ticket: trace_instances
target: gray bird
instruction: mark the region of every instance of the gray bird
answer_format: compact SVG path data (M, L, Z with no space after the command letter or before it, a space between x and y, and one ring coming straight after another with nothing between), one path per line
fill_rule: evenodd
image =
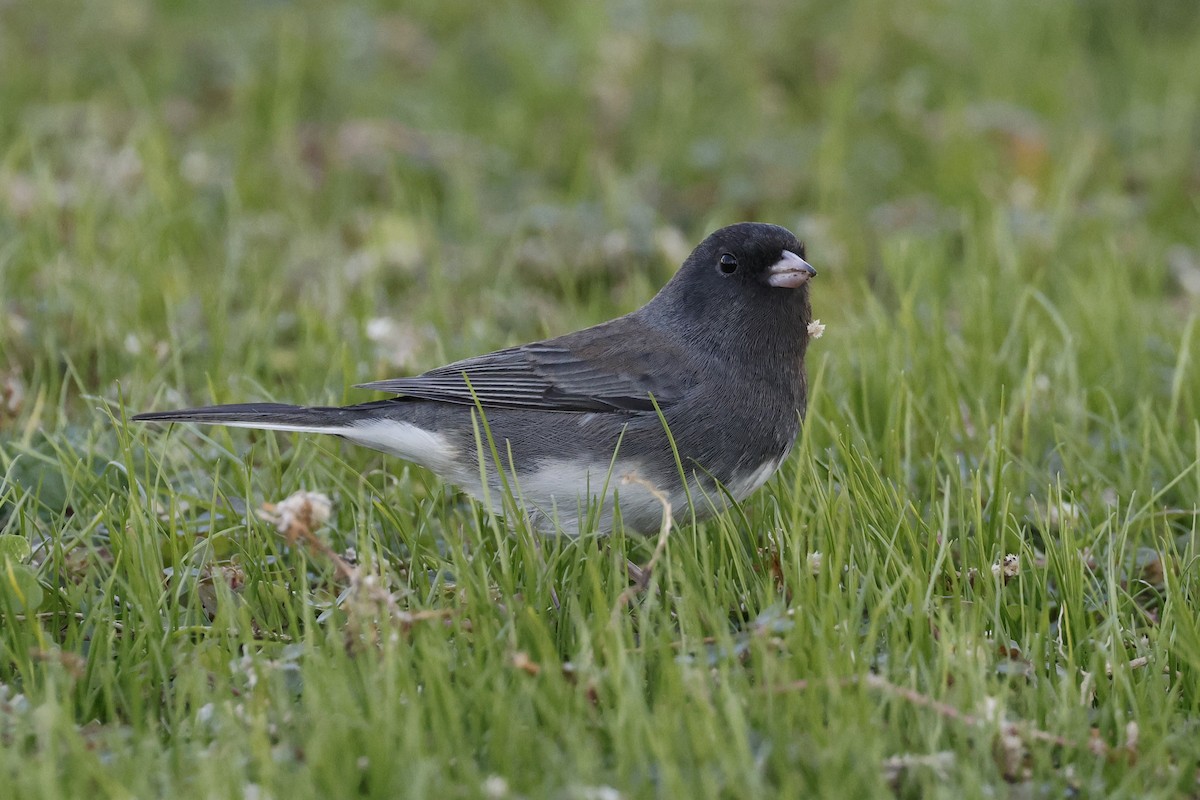
M675 276L643 307L627 315L576 332L459 361L419 375L364 384L359 388L394 393L394 398L344 407L306 407L272 403L237 404L138 414L133 420L212 424L259 429L329 434L417 463L498 510L504 482L520 500L532 525L541 533L609 533L618 517L627 530L644 533L659 529L663 508L650 486L666 497L675 511L691 507L701 519L723 509L726 495L739 502L760 487L775 473L792 448L807 406L805 360L811 317L808 284L817 272L805 260L804 246L785 227L742 222L713 232L691 253ZM480 409L500 458L501 476L486 440L482 459L489 484L485 493L476 441Z

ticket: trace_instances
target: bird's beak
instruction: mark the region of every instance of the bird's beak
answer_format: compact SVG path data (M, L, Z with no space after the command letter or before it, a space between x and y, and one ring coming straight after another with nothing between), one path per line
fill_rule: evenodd
M781 259L767 269L767 282L771 287L795 289L805 285L809 280L817 275L816 270L802 258L798 255L788 250L783 250Z

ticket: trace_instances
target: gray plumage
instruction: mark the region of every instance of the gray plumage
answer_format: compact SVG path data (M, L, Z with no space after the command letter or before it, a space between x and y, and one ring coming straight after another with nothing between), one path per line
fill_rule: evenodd
M598 508L595 530L611 531L616 507L626 528L645 533L659 528L662 507L645 485L654 486L669 498L676 513L686 509L689 492L698 517L723 509L722 487L738 501L769 479L790 450L806 407L805 355L811 314L807 283L816 272L803 260L804 248L784 227L745 222L714 232L700 244L669 283L647 305L623 317L566 335L463 360L416 376L364 384L363 388L399 394L396 398L340 408L305 407L264 403L217 406L137 415L139 421L186 422L332 434L418 463L498 508L501 481L487 451L488 492L481 483L473 417L482 408L510 487L519 493L533 525L545 532L580 533L590 504ZM665 418L689 483L686 490L663 425Z

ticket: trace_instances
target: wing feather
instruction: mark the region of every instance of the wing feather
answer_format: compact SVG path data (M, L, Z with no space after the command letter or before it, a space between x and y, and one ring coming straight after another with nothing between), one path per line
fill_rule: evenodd
M653 412L654 401L669 406L692 382L689 378L693 372L683 350L662 334L627 316L608 323L551 340L510 348L456 362L419 375L361 384L359 388L395 393L406 397L474 406L477 397L482 407L580 412Z

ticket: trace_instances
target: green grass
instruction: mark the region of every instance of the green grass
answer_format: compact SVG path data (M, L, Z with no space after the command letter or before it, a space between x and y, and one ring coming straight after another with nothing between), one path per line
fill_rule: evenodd
M978 797L1200 796L1200 369L1200 14L1193 3L1037 2L554 4L149 3L0 3L0 752L0 781L9 797ZM747 218L795 228L820 272L812 302L829 331L810 348L811 405L802 438L780 474L733 515L674 529L645 589L631 588L625 561L648 562L655 540L534 541L491 520L449 486L408 464L319 438L127 425L129 413L184 404L269 399L329 404L367 397L346 387L597 322L645 302L705 232ZM336 500L318 544L285 540L256 510L303 488ZM1008 553L1019 559L1015 576L992 571Z

